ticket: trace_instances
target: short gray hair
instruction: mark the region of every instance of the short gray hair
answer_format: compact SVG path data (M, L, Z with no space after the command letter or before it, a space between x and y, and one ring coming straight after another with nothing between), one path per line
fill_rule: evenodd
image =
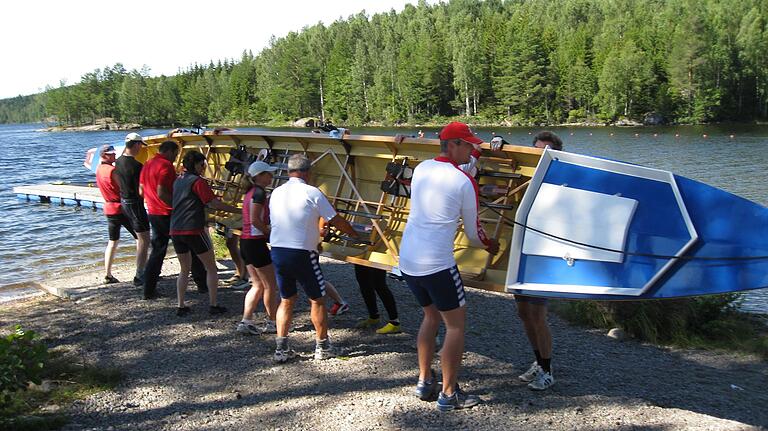
M291 172L299 171L303 172L310 171L311 163L308 157L303 154L294 154L289 158L288 163L288 171Z

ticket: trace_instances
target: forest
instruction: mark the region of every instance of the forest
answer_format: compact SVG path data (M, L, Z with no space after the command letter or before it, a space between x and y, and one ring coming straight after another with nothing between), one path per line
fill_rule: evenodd
M642 121L652 115L668 123L691 124L732 121L748 122L768 119L768 0L452 0L444 3L407 5L403 11L369 16L363 11L325 26L320 23L274 38L257 55L246 49L240 59L225 59L187 66L174 76L152 76L149 67L129 71L120 63L87 73L75 84L64 82L39 94L0 100L0 123L48 121L69 125L88 124L97 118L110 117L122 122L161 127L215 124L282 124L303 117L315 117L346 125L444 122L449 117L460 117L471 123L517 125L586 122L606 123L623 119Z

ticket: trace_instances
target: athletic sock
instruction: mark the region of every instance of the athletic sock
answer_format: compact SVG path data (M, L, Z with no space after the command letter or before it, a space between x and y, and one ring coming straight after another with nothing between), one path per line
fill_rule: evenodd
M541 366L544 371L548 373L552 372L551 371L551 358L542 358L542 362Z
M542 366L542 358L539 350L534 349L533 351L535 355L536 361L539 366Z
M395 319L393 320L389 320L389 323L393 324L391 325L399 326L400 324L399 319Z
M322 340L316 339L316 346L317 348L326 349L330 347L330 342L328 338Z
M276 349L279 350L288 350L288 337L281 337L277 336L279 337L275 337L276 345Z

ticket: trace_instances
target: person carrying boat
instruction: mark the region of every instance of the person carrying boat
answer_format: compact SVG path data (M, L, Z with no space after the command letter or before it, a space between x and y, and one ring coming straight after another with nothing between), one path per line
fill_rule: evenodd
M533 390L545 390L552 386L555 382L552 371L551 362L553 348L551 332L547 320L547 312L548 300L545 298L521 295L515 294L515 299L519 316L523 324L526 334L533 349L535 360L526 372L519 376L520 380L527 383L529 388ZM550 131L542 131L534 136L532 146L542 149L548 147L562 152L563 144L559 137Z
M206 158L202 153L193 150L186 153L182 162L184 173L176 179L173 186L172 203L172 212L170 222L170 236L180 264L180 270L177 282L178 305L177 316L187 315L192 310L185 305L184 298L188 284L192 252L200 259L206 269L209 300L209 314L222 314L226 312L226 308L217 304L218 275L212 242L207 232L205 208L209 207L218 210L236 213L241 209L225 203L216 198L207 182L201 176L206 166Z
M140 193L139 187L142 164L135 159L142 147L143 143L142 137L136 133L129 133L125 138L125 151L117 160L115 164L115 173L120 189L121 210L130 223L137 236L136 272L133 282L137 286L144 284L144 269L146 264L150 238L149 233L149 224L142 195Z
M120 200L120 191L118 183L116 179L114 163L115 163L115 148L111 145L107 144L102 146L100 153L100 163L96 171L96 180L97 186L104 200L103 210L108 222L108 229L109 239L105 250L104 261L106 274L104 278L104 284L118 283L120 281L113 276L111 271L115 253L119 242L121 227L124 227L136 240L137 236L130 222L122 212Z
M441 355L442 377L442 389L437 398L437 407L442 411L473 407L479 403L479 398L465 393L459 387L458 378L464 346L464 333L466 314L466 300L463 283L454 258L454 240L459 220L463 222L465 233L472 246L484 248L491 254L498 253L498 243L486 236L478 217L478 189L475 180L457 165L469 163L473 152L483 141L474 135L466 124L454 122L444 127L440 133L440 155L434 159L423 161L415 168L411 183L411 208L401 242L399 268L425 314L417 338L419 377L415 393L422 400L433 400L437 390L437 377L431 367L435 346L435 340L441 320L445 324L446 332Z
M317 361L337 357L340 351L331 344L328 334L328 317L324 300L325 292L325 281L319 264L317 244L320 233L318 221L321 217L352 238L359 238L358 234L347 221L338 214L327 199L319 189L308 184L311 162L305 155L295 154L288 159L288 168L289 180L273 190L269 203L271 226L270 240L272 260L275 266L278 288L282 299L277 312L277 325L276 348L273 358L275 362L285 362L295 357L296 353L290 348L287 337L292 318L294 304L297 298L297 282L301 284L311 303L311 320L316 330L316 345L314 357Z
M394 296L387 285L386 276L386 271L380 269L362 265L355 264L354 266L356 279L368 313L368 318L359 322L356 328L368 328L376 326L380 324L380 316L377 305L377 295L382 302L389 318L388 322L383 326L377 329L375 333L383 335L400 333L401 331L397 308Z
M251 287L246 296L244 302L243 318L236 328L237 332L247 334L276 333L276 316L279 300L276 284L274 268L267 243L269 238L269 210L268 197L265 188L272 184L273 172L278 169L262 161L255 161L248 168L248 176L253 186L244 194L242 212L242 233L240 237L240 251L250 278ZM253 314L262 299L267 316L263 328L258 328L253 320Z
M143 166L140 176L140 188L145 200L151 232L151 248L145 269L144 290L144 299L154 299L158 297L157 284L162 268L163 261L166 255L168 243L170 239L170 222L172 210L172 197L173 185L177 175L173 163L177 158L179 150L178 144L172 140L166 140L159 146L158 153ZM192 276L200 292L207 292L207 285L205 268L196 255L192 255L192 263L191 268Z

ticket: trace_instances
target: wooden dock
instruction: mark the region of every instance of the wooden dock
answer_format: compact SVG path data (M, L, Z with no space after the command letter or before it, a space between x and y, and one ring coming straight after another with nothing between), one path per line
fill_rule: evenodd
M47 203L71 206L79 206L89 208L102 208L104 201L97 187L93 184L42 184L37 185L14 187L13 191L19 199L36 202Z

